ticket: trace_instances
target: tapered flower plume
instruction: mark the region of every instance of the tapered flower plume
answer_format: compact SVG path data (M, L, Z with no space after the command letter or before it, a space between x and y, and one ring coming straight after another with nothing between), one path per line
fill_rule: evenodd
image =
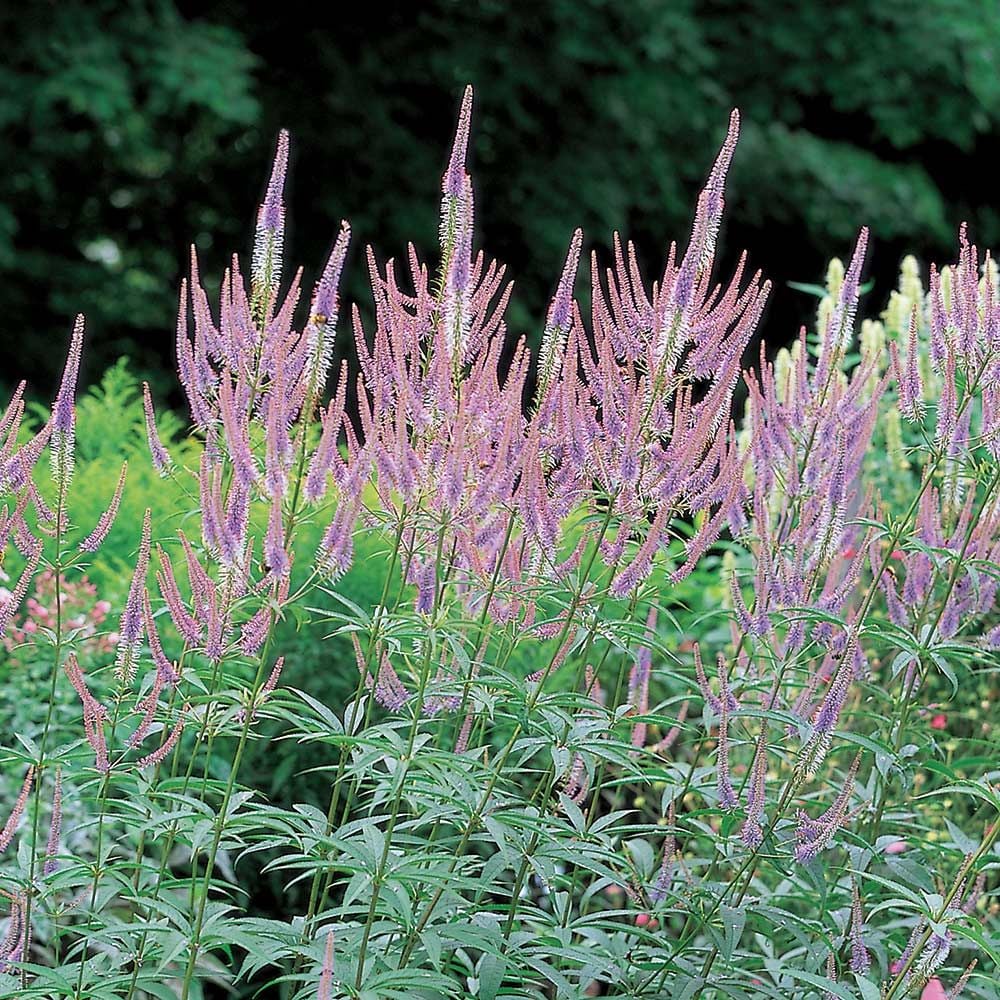
M13 838L25 809L30 795L34 779L34 766L29 766L26 772L19 795L15 801L10 814L0 832L0 852L6 850Z
M726 177L739 139L740 117L738 109L732 109L727 135L704 189L699 197L696 218L690 242L678 278L678 305L682 308L687 306L689 290L693 284L699 270L711 265L714 256L717 237L724 209L724 189Z
M11 965L21 961L27 950L27 942L28 931L25 916L27 901L23 893L18 892L11 896L11 906L6 933L0 943L0 973L7 973L11 971Z
M804 864L813 860L830 845L835 835L846 819L860 761L860 753L855 758L845 780L844 786L832 805L818 819L811 819L801 810L798 815L798 824L795 835L797 843L794 852L796 859Z
M584 233L578 228L574 233L555 295L550 305L539 356L536 397L539 404L543 400L550 384L558 377L565 352L568 334L573 318L573 293Z
M758 738L750 773L746 809L746 818L741 831L741 838L746 846L753 851L759 848L764 838L762 823L766 798L765 793L765 786L767 767L767 727L764 725Z
M267 530L264 541L264 558L270 572L276 577L286 576L290 569L290 560L286 549L282 508L280 497L276 497L271 503Z
M43 874L50 875L57 870L62 821L62 768L57 768L55 774L49 832L47 841Z
M349 570L353 557L353 539L354 527L359 511L360 503L341 503L338 508L321 541L316 560L317 571L323 576L329 579L337 579Z
M14 617L24 600L41 557L42 545L34 540L26 559L26 564L16 585L6 598L0 601L0 639L5 635Z
M100 517L93 531L80 543L79 547L82 552L93 553L99 549L107 537L115 521L119 509L127 473L127 461L122 466L115 490L107 508Z
M925 407L924 400L924 390L920 368L920 351L918 335L918 311L915 305L911 313L905 359L900 360L898 347L895 341L890 343L894 374L897 380L899 395L899 412L909 421L917 423L922 421Z
M332 1000L333 992L334 957L334 934L332 930L327 932L323 963L321 969L319 983L317 989L317 1000Z
M285 223L285 212L283 193L288 162L289 138L287 131L281 130L278 137L276 153L264 201L258 212L257 229L253 252L252 281L255 298L263 312L258 314L263 318L269 318L269 313L280 282Z
M188 609L181 595L170 559L158 545L157 552L160 568L155 575L160 593L166 605L174 626L186 643L193 646L199 643L203 634L203 628L199 621Z
M965 969L960 977L948 992L946 1000L957 1000L963 991L978 964L978 958L972 961Z
M148 590L143 588L143 621L149 645L151 656L158 675L164 684L175 685L179 678L173 664L164 653L152 609Z
M850 939L851 947L850 968L852 972L862 975L866 975L871 966L871 958L863 940L864 915L857 883L852 880L852 896L850 926Z
M173 465L171 457L161 441L156 427L155 414L148 382L143 381L143 396L144 414L148 445L153 466L160 476L166 476L170 471Z
M155 767L163 762L176 745L183 731L186 721L186 708L181 712L169 734L157 749L136 761L135 766L137 770L144 770L150 767Z
M461 197L466 174L466 162L470 131L473 97L473 89L470 85L465 88L454 141L447 168L442 181L442 190L445 196L456 198Z
M61 490L65 488L72 477L75 460L75 399L84 333L84 316L78 315L75 322L70 345L58 393L52 408L50 449L53 477Z
M339 285L350 241L351 232L350 225L342 220L339 234L314 292L309 322L305 332L308 345L307 369L310 383L309 392L313 403L324 393L332 358L339 311Z
M87 741L95 755L95 766L100 773L106 773L110 768L104 725L108 715L107 708L93 697L88 688L75 654L71 653L64 662L64 669L69 680L79 696L83 711L84 730Z
M143 634L143 598L145 591L145 582L149 561L151 541L151 510L147 508L144 515L142 531L136 564L119 628L119 639L116 660L116 673L120 681L126 686L130 685L134 677L140 651Z
M717 793L720 807L724 810L731 811L737 808L739 804L739 799L732 784L730 766L729 721L729 711L728 700L724 693L720 700L721 704L721 711L718 732L717 759L716 764L716 781Z
M143 742L148 734L154 719L159 700L164 684L164 677L161 671L155 671L152 687L146 697L140 702L138 707L143 713L139 724L127 741L128 747L137 747Z

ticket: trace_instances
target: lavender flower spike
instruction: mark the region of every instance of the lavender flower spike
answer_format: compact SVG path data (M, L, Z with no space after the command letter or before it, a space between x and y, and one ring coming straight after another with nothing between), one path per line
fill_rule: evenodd
M852 882L852 896L850 937L851 947L850 968L852 972L861 975L865 975L871 967L871 958L864 944L863 935L864 914L858 888L856 882Z
M843 788L832 805L818 819L811 819L801 810L798 815L799 823L795 833L797 842L794 852L796 860L803 864L809 863L828 847L836 833L846 818L861 757L860 752L854 759Z
M717 790L720 807L726 811L731 811L739 806L739 799L732 784L729 759L729 739L728 735L729 717L729 709L728 700L724 691L720 699L721 707L721 713L719 725L717 756Z
M473 95L473 87L469 84L465 89L454 141L447 169L443 177L442 190L444 195L454 198L462 197L467 153L470 130Z
M77 315L59 390L53 405L51 421L52 431L50 441L52 470L53 478L60 487L64 489L72 477L74 462L75 438L75 396L81 355L84 330L84 316Z
M289 137L287 131L280 130L274 162L264 201L259 210L252 259L251 281L254 295L258 300L261 294L266 295L265 314L269 310L280 280L281 265L284 237L285 211L282 197L287 167L289 148Z
M10 972L11 963L19 962L24 953L27 934L24 918L24 910L26 906L26 898L23 893L18 892L11 896L11 907L6 934L0 942L0 975Z
M308 369L311 374L311 390L315 397L320 397L325 387L333 354L334 338L339 312L339 285L351 235L350 224L342 220L338 236L314 293L307 336L309 353Z
M143 595L145 591L145 580L149 561L151 538L151 510L147 507L144 517L139 552L125 607L120 621L118 649L116 659L116 675L125 684L131 684L137 664L143 632Z
M158 766L171 751L177 742L183 730L186 720L186 715L182 711L174 727L165 741L155 750L138 760L135 765L138 770L143 770L151 766Z
M539 383L536 397L540 401L549 385L558 374L566 344L567 335L572 321L573 291L582 246L583 232L578 227L573 235L557 290L550 306L539 357Z
M767 767L767 727L765 723L759 735L751 768L746 809L746 819L741 831L741 838L748 849L755 850L763 843L764 834L762 823L765 801L765 783Z
M151 395L148 382L143 381L143 403L148 445L153 465L158 474L162 477L168 474L173 464L171 457L159 437L156 426L155 417Z
M49 875L55 872L58 866L56 859L58 854L62 820L62 770L57 767L55 775L55 782L53 794L50 828L47 843L43 874Z
M82 552L92 553L96 552L104 542L116 518L119 508L127 472L127 462L123 462L117 485L108 507L101 516L92 532L80 543L79 548Z
M283 192L286 177L289 151L289 133L283 128L279 133L274 161L264 201L259 212L258 224L262 229L276 234L284 225L284 215Z
M290 566L288 554L286 550L284 530L282 515L282 505L280 496L276 496L271 503L267 530L264 541L264 559L274 577L279 578L284 576L288 573Z

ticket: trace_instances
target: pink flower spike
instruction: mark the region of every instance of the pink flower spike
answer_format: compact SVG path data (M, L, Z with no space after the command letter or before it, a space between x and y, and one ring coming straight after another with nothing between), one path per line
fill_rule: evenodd
M36 543L28 554L27 562L15 587L8 595L5 600L0 600L0 638L5 634L13 618L25 597L41 556L42 548L41 543Z
M4 827L0 831L0 852L6 850L16 831L18 824L27 804L34 778L34 766L29 766L26 772L22 787Z
M277 686L284 665L285 657L282 656L277 659L271 672L267 680L261 689L261 697L265 698L275 690Z
M334 961L334 934L332 930L327 933L324 955L317 992L317 1000L332 1000Z
M186 716L182 711L171 733L159 748L137 761L135 766L139 770L143 770L149 767L159 765L171 751L177 742L183 730L186 720Z

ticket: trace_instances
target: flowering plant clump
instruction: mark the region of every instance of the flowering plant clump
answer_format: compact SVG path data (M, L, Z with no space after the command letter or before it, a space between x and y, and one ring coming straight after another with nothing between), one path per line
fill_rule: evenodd
M180 292L176 367L189 407L189 441L163 434L148 385L142 394L151 465L187 501L172 513L120 522L134 505L124 467L100 517L77 515L76 383L85 330L79 318L49 419L31 426L20 385L0 421L0 538L11 580L0 604L0 631L11 654L48 665L23 731L4 735L0 883L8 913L0 930L0 996L97 998L243 996L320 997L823 997L990 996L997 963L997 747L988 713L1000 663L1000 291L996 266L961 234L957 263L923 274L910 258L884 315L858 321L868 234L862 230L848 265L831 262L814 329L743 369L770 287L744 260L721 282L714 267L727 173L738 141L737 113L699 200L690 237L650 283L632 245L615 236L611 261L591 257L588 318L576 299L583 233L575 232L534 353L506 330L506 271L475 248L474 195L466 164L473 96L467 90L442 184L439 258L429 267L413 248L383 264L366 251L375 313L349 310L356 364L332 369L350 228L343 223L299 325L302 273L284 278L286 133L280 135L248 270L234 257L212 303L195 256ZM283 672L289 623L322 629L325 649L352 649L354 693L332 705L317 695L333 657L318 656L301 682ZM85 575L113 531L129 530L131 566L115 608L92 603ZM270 792L256 780L262 745L303 754L299 777ZM361 600L353 581L375 567L381 593ZM71 716L51 707L72 696Z

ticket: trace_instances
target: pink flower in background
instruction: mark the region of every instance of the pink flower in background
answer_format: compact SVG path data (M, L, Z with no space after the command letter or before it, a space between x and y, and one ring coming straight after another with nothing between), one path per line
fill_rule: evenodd
M930 723L931 728L938 730L945 730L947 727L947 719L946 715L942 713L934 715Z
M64 577L61 584L63 627L77 631L78 649L81 655L99 655L115 648L115 635L100 632L111 606L110 602L96 599L97 587L85 577L70 581ZM37 634L40 629L55 629L55 574L50 570L45 570L34 580L34 594L26 600L22 614L15 618L3 640L4 648L9 652L13 663L25 662L18 653L30 636Z
M934 977L928 981L921 994L920 1000L947 1000L947 994L939 978Z

